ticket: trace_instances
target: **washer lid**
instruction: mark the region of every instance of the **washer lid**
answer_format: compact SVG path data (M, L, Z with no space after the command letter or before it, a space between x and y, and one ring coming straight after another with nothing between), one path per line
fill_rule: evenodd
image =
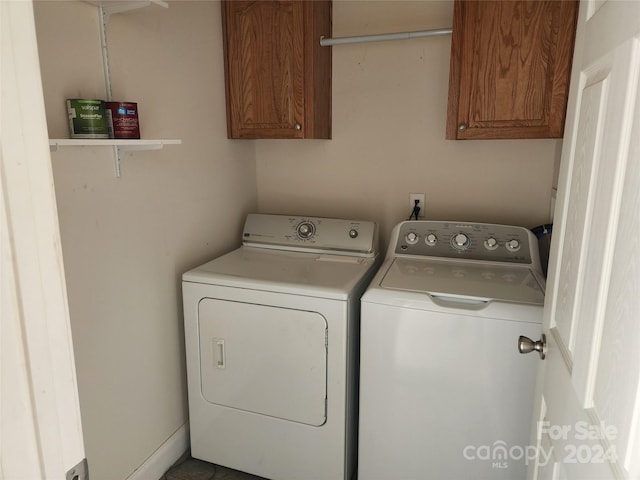
M390 266L379 285L383 288L397 290L426 293L436 296L463 297L472 299L495 300L516 303L542 305L544 301L544 290L528 267L489 263L477 263L446 261L431 259L396 258Z
M365 279L375 264L375 258L273 250L244 246L185 273L182 277L184 281L302 295L324 298L346 299Z

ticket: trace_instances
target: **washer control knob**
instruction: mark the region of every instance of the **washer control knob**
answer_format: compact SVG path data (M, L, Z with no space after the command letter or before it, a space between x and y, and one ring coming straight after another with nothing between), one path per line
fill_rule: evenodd
M462 233L458 233L452 237L452 246L456 249L461 251L469 248L470 244L470 239L466 234Z
M485 240L484 245L487 250L494 250L498 248L498 244L497 240L493 237L490 237Z
M417 234L414 232L409 232L405 237L406 242L411 245L415 245L418 242L419 238L418 234Z
M352 228L349 232L349 237L353 239L357 238L358 236L358 230Z
M434 246L436 245L438 240L436 235L432 233L429 233L425 238L425 243L429 246Z
M314 235L315 231L315 225L311 222L305 221L298 224L296 232L298 237L301 239L308 239Z
M510 239L506 244L506 248L511 252L515 252L519 250L520 248L520 242L516 239Z

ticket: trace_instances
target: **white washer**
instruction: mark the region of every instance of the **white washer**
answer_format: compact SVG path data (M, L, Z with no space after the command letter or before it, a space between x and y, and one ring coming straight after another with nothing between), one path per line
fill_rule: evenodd
M305 217L249 214L245 223L242 247L182 275L190 421L191 451L193 457L264 477L277 480L350 479L355 469L357 430L357 371L360 297L375 272L377 228L374 222Z
M544 292L544 284L535 238L526 228L474 223L417 221L402 223L394 228L386 259L362 299L361 331L359 447L358 479L363 480L408 480L427 479L450 480L525 480L526 459L521 455L528 444L538 355L521 356L518 352L518 336L524 335L536 340L540 337Z

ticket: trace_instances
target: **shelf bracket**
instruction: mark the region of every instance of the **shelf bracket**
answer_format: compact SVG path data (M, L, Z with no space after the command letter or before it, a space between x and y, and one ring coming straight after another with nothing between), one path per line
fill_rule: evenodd
M100 2L100 4L107 15L122 13L138 9L145 8L151 5L157 5L168 9L168 2L157 0L137 0L139 1L105 2Z
M165 145L178 145L183 143L180 139L144 139L142 140L130 139L50 139L49 144L51 153L57 151L59 147L109 147L113 149L115 160L115 173L117 178L121 177L120 160L122 152L131 151L158 150L163 149Z
M107 35L107 28L111 15L130 11L147 7L151 5L157 5L168 9L168 3L161 0L137 0L135 1L92 1L88 2L98 7L98 11L100 27L100 36L106 92L107 101L112 101L112 89L110 75Z
M107 38L107 28L111 15L147 7L153 4L164 8L168 8L168 3L161 0L140 0L138 1L114 2L106 2L102 1L96 2L88 2L98 6L98 11L100 27L100 37L105 83L106 101L113 101L109 61ZM120 177L121 172L120 167L120 151L119 147L113 146L116 177Z
M158 150L163 149L164 145L162 144L153 145L135 146L136 145L128 146L113 146L115 163L115 174L117 178L121 178L121 155L123 151L132 150Z
M100 25L100 36L104 75L105 79L106 98L108 102L112 100L112 93L110 75L109 60L107 42L107 36L106 32L109 19L111 14L101 2L98 6L98 10Z
M116 178L120 178L121 176L121 164L120 151L119 147L115 146L113 146L114 159L115 173Z
M114 6L110 7L105 6L101 1L98 7L98 11L100 27L100 37L105 83L106 101L112 101L112 92L107 41L107 27L111 14L115 13ZM113 150L115 166L115 173L117 178L120 178L121 174L120 163L120 153L118 147L114 145Z
M105 13L109 15L120 13L124 13L129 11L138 9L145 8L151 5L156 5L164 8L168 8L168 2L161 0L123 0L119 1L113 0L86 0L84 1L97 7L102 7Z

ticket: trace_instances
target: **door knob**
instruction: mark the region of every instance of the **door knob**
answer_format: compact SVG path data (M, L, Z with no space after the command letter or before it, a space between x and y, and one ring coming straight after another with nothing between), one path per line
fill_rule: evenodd
M533 351L537 351L540 355L540 359L544 359L546 355L546 337L543 333L540 340L534 341L529 338L525 336L520 336L518 342L518 349L521 354L525 354L529 353Z

